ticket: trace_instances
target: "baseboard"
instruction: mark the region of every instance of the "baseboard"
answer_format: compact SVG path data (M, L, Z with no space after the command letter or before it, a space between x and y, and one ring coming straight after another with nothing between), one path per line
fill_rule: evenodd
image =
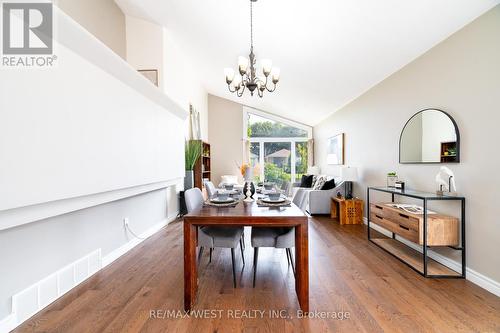
M466 267L466 279L484 289L500 297L500 282L494 280L474 270L469 267ZM460 272L461 270L461 263L435 252L432 250L428 252L429 257L438 262L446 266L455 271ZM375 224L371 223L370 226L373 229L391 238L392 233L384 229ZM397 239L412 248L420 252L422 252L421 248L418 245L404 239L400 238ZM367 224L367 218L363 217L364 224Z
M0 320L0 333L9 332L12 330L17 326L16 323L16 317L12 314L11 314L4 318L5 319Z
M148 238L176 219L177 213L157 223L139 235L140 239L134 237L130 241L103 257L101 255L101 249L98 249L62 268L16 294L12 298L12 313L6 317L0 320L0 333L7 333L19 326L25 321L62 296L104 268Z
M126 253L142 242L146 239L154 234L177 218L177 213L163 220L149 228L141 234L139 236L141 239L133 237L130 241L109 253L102 258L102 268L107 266Z

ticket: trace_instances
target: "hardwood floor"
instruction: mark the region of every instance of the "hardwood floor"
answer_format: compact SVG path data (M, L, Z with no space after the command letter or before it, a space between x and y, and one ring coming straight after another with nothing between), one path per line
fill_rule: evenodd
M183 269L182 222L176 222L169 225L108 267L98 273L19 327L15 332L256 332L478 332L500 332L500 298L464 280L426 279L366 240L365 225L339 225L328 218L310 218L310 297L311 311L326 311L330 317L343 312L347 319L321 318L300 319L296 317L299 309L294 288L294 277L283 250L263 249L259 252L259 263L256 289L252 288L252 270L253 252L248 238L245 256L247 265L242 269L241 258L237 256L238 272L238 288L232 288L231 256L229 249L215 249L212 262L208 265L208 251L203 257L199 270L200 275L198 300L195 309L220 310L222 315L211 318L167 318L167 314L183 314ZM268 310L275 310L285 318L271 318ZM262 318L255 310L266 310ZM248 310L238 314L235 310Z

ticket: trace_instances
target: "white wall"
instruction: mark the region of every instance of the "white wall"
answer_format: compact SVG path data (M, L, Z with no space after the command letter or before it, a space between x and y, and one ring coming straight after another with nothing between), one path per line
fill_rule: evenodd
M121 10L113 0L58 0L54 1L57 6L110 48L117 54L125 59L126 51L125 24L125 16Z
M177 215L177 194L184 174L183 149L185 112L163 93L152 85L121 58L55 7L55 17L58 29L54 43L58 61L57 66L50 69L3 69L0 78L0 187L0 323L11 311L11 296L83 255L100 248L105 256L132 240L123 230L123 218L129 217L131 227L137 235ZM12 219L20 219L16 226L11 224Z
M158 25L142 19L130 16L126 16L127 56L127 60L136 70L147 69L157 69L159 76L159 88L164 92L164 66L165 58L163 45L164 29Z
M211 144L211 169L212 181L216 186L220 183L222 175L238 175L241 183L242 178L237 166L242 164L244 159L242 138L243 132L243 105L212 95L208 95L208 103L209 117L208 121L209 131L209 141Z
M398 165L399 135L406 121L418 110L434 107L449 112L457 122L461 135L461 163L448 165L455 173L459 192L467 198L467 259L469 268L496 281L500 281L500 262L499 249L500 225L498 213L498 190L500 186L500 179L497 175L500 162L495 146L500 140L498 125L500 121L500 23L500 5L493 9L343 108L314 128L316 161L325 173L338 174L340 168L326 165L326 150L327 138L341 132L345 132L346 165L359 166L361 179L354 186L355 195L364 198L367 186L385 185L387 172L396 171L406 182L408 187L429 191L436 191L434 179L440 165ZM460 207L451 205L455 212Z
M200 113L200 124L202 139L208 141L208 94L197 75L196 70L192 65L189 54L176 42L175 35L166 28L164 36L164 91L188 111L190 102L196 110Z

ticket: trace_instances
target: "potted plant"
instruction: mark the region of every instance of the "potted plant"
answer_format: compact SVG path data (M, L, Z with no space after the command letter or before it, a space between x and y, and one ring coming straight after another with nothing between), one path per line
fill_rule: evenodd
M184 189L186 190L194 187L194 167L198 159L200 158L202 149L201 142L198 140L188 140L185 144L185 172Z
M397 173L395 172L389 172L387 175L387 187L391 187L394 188L395 186L395 184L398 179Z

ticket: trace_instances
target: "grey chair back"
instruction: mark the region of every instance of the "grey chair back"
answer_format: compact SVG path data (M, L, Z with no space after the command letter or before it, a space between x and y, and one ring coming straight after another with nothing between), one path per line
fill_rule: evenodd
M199 209L202 208L204 200L203 195L200 189L195 187L184 192L187 211L190 213Z
M299 189L295 195L292 200L292 202L300 208L302 209L302 204L304 203L304 199L306 195L307 191L306 191L303 189Z
M217 192L217 191L214 185L211 181L205 181L204 184L207 191L207 194L209 198L212 198L216 196Z

